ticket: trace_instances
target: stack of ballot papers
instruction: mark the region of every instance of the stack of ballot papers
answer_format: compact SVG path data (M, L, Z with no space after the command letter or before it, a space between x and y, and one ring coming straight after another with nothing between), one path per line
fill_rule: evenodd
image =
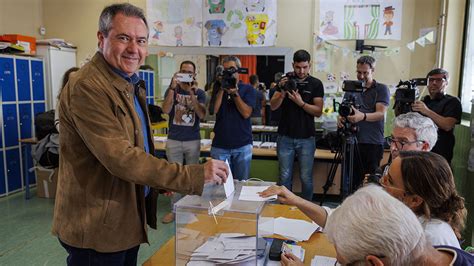
M213 237L209 237L203 244L199 246L193 251L187 264L188 266L205 265L212 265L221 264L225 265L234 264L240 264L247 262L256 261L258 256L264 255L267 243L264 239L258 239L258 244L255 236L249 236L238 233L223 233Z
M261 141L253 141L253 147L255 148L259 148L262 143L264 142Z
M259 221L259 233L264 236L267 236L275 234L281 235L285 238L293 240L298 242L301 241L306 241L310 238L313 233L317 231L321 231L321 227L315 223L302 220L298 219L292 219L280 217L276 218L270 217L261 217Z
M337 259L335 258L323 256L318 256L316 255L311 261L311 266L335 266L339 265L340 266L342 264L337 263Z
M268 186L242 186L240 195L239 196L239 200L244 201L259 201L276 200L278 195L274 195L269 197L262 198L258 193L263 191L270 187Z
M203 146L210 146L212 144L212 140L210 139L201 139L200 141L200 145Z
M260 148L275 149L277 145L276 142L265 142L261 144L260 147Z
M154 136L154 141L157 142L163 142L163 143L167 141L167 137L161 136Z

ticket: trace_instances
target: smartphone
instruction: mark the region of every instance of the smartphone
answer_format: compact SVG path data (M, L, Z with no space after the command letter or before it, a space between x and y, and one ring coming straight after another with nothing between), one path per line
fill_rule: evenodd
M189 82L193 82L194 80L193 74L185 73L177 73L176 75L177 79L179 82L183 82L184 84L184 82L188 83Z

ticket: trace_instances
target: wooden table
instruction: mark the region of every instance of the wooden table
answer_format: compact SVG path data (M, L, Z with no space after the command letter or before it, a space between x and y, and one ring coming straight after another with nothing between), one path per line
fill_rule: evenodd
M302 246L306 251L304 263L306 265L310 265L312 258L316 255L334 257L336 257L336 252L333 245L328 240L325 234L321 233L314 233L308 241L297 243ZM143 264L144 266L167 265L175 265L175 237L170 238L164 245ZM287 205L273 204L267 204L263 210L261 215L264 217L280 217L299 219L310 221L311 220L298 209Z
M268 148L253 148L252 153L252 159L271 160L278 160L277 153L276 149ZM316 149L314 156L315 160L319 161L330 162L334 162L335 153L332 153L330 150ZM155 151L159 153L165 153L166 149L166 143L162 142L155 142ZM211 146L207 145L205 146L201 146L201 157L210 157L210 152Z

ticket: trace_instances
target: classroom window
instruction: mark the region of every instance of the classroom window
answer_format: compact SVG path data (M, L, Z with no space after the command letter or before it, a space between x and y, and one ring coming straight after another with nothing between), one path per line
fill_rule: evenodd
M465 32L466 32L465 46L463 68L462 72L461 97L462 106L463 112L467 113L471 113L472 100L474 95L474 17L471 10L474 10L474 1L470 1L466 14L467 23L466 24L467 27Z

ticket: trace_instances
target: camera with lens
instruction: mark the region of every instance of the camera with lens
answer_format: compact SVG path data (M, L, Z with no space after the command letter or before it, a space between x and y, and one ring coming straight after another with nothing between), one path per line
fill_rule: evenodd
M288 79L282 88L283 91L294 91L299 90L303 88L307 85L307 81L301 81L294 72L289 72L282 76L282 78L286 77Z
M427 86L427 78L416 78L410 80L404 81L400 80L399 84L397 85L397 89L395 92L395 101L393 109L395 110L395 115L397 116L401 114L407 113L412 111L411 105L415 102L419 95L419 90L418 92L417 86Z
M234 88L236 85L237 81L233 74L237 73L244 74L248 74L248 69L246 68L237 68L239 69L234 68L230 68L228 69L224 69L219 73L217 74L222 78L221 80L222 88L225 89Z
M373 184L380 185L380 179L382 178L382 174L378 173L373 173L375 174L371 174L367 175L366 179L368 184Z
M346 94L349 96L345 97L345 98L343 102L339 104L338 112L340 116L345 117L345 118L350 115L354 114L352 107L359 109L360 107L356 102L355 96L352 94ZM363 92L364 87L364 83L361 81L356 80L352 81L350 80L346 80L345 82L344 80L342 87L343 91L348 92L352 92L359 93Z

